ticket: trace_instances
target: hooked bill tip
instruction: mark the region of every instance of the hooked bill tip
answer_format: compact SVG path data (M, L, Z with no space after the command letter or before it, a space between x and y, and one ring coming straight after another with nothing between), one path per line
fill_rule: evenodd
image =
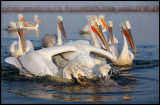
M82 76L79 72L78 75L78 77L81 77Z

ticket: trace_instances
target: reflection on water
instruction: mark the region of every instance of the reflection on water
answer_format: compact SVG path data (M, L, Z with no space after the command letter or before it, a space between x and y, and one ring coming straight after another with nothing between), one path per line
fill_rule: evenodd
M88 102L97 103L105 101L114 101L112 100L128 101L134 98L134 96L132 96L132 93L134 93L134 89L136 86L136 81L134 76L133 75L126 72L123 73L119 76L115 78L113 77L112 79L120 85L114 86L97 85L93 87L87 87L79 85L81 84L71 83L65 83L55 82L55 80L49 77L26 78L24 77L19 75L15 76L16 74L12 72L13 73L8 74L8 72L7 72L2 74L3 77L7 75L13 76L12 79L9 77L7 78L11 80L13 81L9 83L6 77L5 80L7 84L6 86L3 86L3 88L7 88L8 92L16 94L21 96L32 97L36 98L45 99L67 101L77 101L82 102L80 101ZM3 69L7 68L8 67L4 67ZM9 68L12 69L14 68Z
M119 87L113 87L97 88L99 89L92 87L84 87L77 85L79 86L69 86L69 87L64 86L58 87L60 86L49 86L42 87L33 85L31 89L25 90L27 89L10 89L9 92L14 93L18 95L30 97L32 97L44 99L51 99L65 101L85 101L97 103L97 102L117 100L123 100L124 98L129 100L134 97L131 97L129 92L129 94L127 94L128 92L134 90L130 87L126 88L126 91L124 87L124 90ZM34 86L39 88L33 88ZM40 88L42 89L40 90L36 90Z
M135 98L135 96L131 96L127 94L125 94L121 97L123 97L122 100L119 101L129 101L133 98Z

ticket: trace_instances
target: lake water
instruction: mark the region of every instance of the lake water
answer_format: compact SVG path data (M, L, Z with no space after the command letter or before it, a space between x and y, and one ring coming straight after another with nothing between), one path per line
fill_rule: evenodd
M121 21L129 20L131 24L131 31L136 47L137 51L131 69L123 70L119 77L115 81L121 85L117 86L107 86L85 87L78 84L69 84L57 83L51 79L46 77L38 78L26 78L20 75L17 68L11 65L4 62L4 59L10 55L8 51L11 44L14 40L17 40L18 32L9 32L5 30L10 21L18 22L17 13L2 13L1 16L1 103L6 104L28 104L57 103L69 103L73 104L80 103L115 103L127 104L130 103L140 103L147 104L152 103L156 104L159 103L159 13L105 13L106 17L105 21L113 20L113 31L119 42L118 46L123 47L123 38L121 34L119 25ZM63 22L64 26L67 36L68 40L89 39L89 35L80 35L79 32L87 23L87 19L86 16L91 15L98 15L101 13L36 13L39 17L42 23L39 28L39 30L33 30L28 32L26 39L31 40L36 50L42 48L42 40L45 34L57 34L57 15L61 15L63 18ZM34 21L33 16L34 18L35 13L23 13L25 20L30 21ZM129 49L133 52L130 46L129 45Z

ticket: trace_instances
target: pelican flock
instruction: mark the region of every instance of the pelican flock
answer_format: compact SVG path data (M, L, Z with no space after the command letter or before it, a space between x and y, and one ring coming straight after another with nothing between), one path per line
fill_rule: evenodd
M31 22L28 22L24 21L24 19L21 21L24 23L24 27L22 28L29 29L38 29L39 27L39 22L41 25L41 22L38 17L38 15L35 15L34 18L35 23Z
M34 19L36 23L29 22L25 21L23 15L22 14L18 14L18 18L19 22L15 23L17 22L11 21L8 25L7 30L10 31L17 31L19 27L26 29L38 29L39 27L39 23L41 23L41 22L38 17L38 15L36 15L35 14Z
M134 60L134 55L128 48L127 39L135 54L136 52L136 47L133 39L131 33L131 26L128 20L120 23L120 28L124 40L124 44L122 49L120 50L118 46L118 40L113 33L113 21L109 21L105 22L105 15L98 15L100 16L93 15L87 16L88 20L88 24L86 26L85 32L89 33L91 42L87 40L81 40L71 41L73 40L66 41L67 39L66 33L63 24L63 16L57 16L57 35L51 35L47 34L44 36L42 44L44 47L38 50L34 50L32 42L24 39L25 36L23 32L24 29L38 29L40 21L37 15L35 15L35 24L30 22L25 21L22 14L19 14L18 17L20 22L16 23L11 22L8 26L8 30L17 30L18 36L18 42L14 41L11 45L9 51L11 56L6 58L4 61L12 65L13 65L19 69L21 75L24 75L28 77L39 76L45 76L47 75L67 80L75 80L82 85L89 86L94 86L92 80L110 80L109 72L111 71L113 67L109 62L110 62L114 65L122 66L123 65L132 65L132 61ZM63 34L65 41L61 39ZM109 39L107 35L110 35ZM108 34L105 33L108 32Z

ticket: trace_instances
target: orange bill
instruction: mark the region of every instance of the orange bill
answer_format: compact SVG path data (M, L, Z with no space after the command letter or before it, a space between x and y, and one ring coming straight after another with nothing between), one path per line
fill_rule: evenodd
M78 77L82 77L83 76L79 73L78 72Z
M101 26L92 25L94 26L91 26L92 31L96 33L99 37L104 45L107 51L111 52L108 44L107 41L106 41L102 31L100 27Z
M108 28L104 19L101 19L101 21L103 25L107 30Z
M25 39L24 41L23 29L18 29L18 34L19 34L22 45L23 52L27 51L26 50Z
M67 39L66 33L62 22L63 21L58 21L58 25L63 34L63 35L65 39L66 41Z
M124 35L126 36L131 47L136 54L136 49L133 38L132 37L131 33L129 29L125 30L123 30Z
M110 35L111 35L111 39L112 45L114 43L114 39L112 27L108 27Z

